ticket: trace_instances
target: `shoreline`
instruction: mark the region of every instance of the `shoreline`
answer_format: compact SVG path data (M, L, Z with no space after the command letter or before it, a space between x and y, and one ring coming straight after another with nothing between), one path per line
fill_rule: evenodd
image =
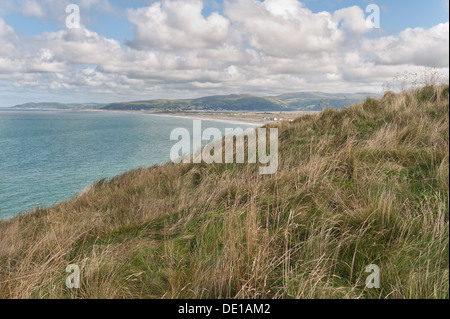
M205 115L196 114L172 113L167 113L145 112L139 111L108 111L111 112L121 112L131 114L136 114L156 116L178 118L183 119L187 119L207 121L235 124L244 124L252 126L262 126L270 122L261 121L256 119L235 118L223 117L217 117Z
M292 121L301 116L311 114L317 114L321 111L271 111L257 111L253 112L249 111L243 111L211 112L204 112L200 111L196 112L156 112L148 111L126 110L114 110L92 109L50 109L12 108L5 108L4 111L18 111L69 112L107 112L131 114L142 115L148 115L179 118L182 119L187 119L208 121L237 124L243 124L251 126L260 127L270 123L285 121Z
M197 112L188 113L178 112L171 113L161 112L140 111L126 110L109 110L87 109L57 109L11 108L2 108L0 111L24 113L36 113L36 115L40 113L72 113L77 114L84 113L88 115L90 113L102 113L131 114L146 116L161 116L159 117L199 120L222 123L229 123L238 126L239 124L255 128L261 127L270 122L257 119L237 117L228 117L225 115L231 115L236 113L227 113L229 114L219 113L214 114L208 113L204 114ZM0 221L4 220L8 220L20 215L26 215L42 205L38 204L24 210L19 209L10 211L0 210ZM85 189L92 186L92 182L85 185L75 193L69 194L60 200L48 205L44 204L45 207L52 207L78 196L83 193ZM255 116L261 114L257 112L246 112L246 116ZM163 165L169 162L162 162L154 165ZM100 178L112 178L105 175ZM120 176L128 171L119 174L116 176Z

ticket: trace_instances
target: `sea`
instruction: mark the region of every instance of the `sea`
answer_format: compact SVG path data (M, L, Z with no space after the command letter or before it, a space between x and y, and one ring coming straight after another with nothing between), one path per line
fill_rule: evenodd
M170 141L171 131L176 128L187 128L192 134L193 126L193 118L135 113L95 111L25 111L0 108L0 219L7 219L19 214L25 214L35 207L47 207L72 198L97 181L103 178L112 178L130 170L142 167L145 168L170 162L170 150L177 141ZM252 124L224 121L202 120L202 129L212 127L220 129L224 136L225 128L250 128Z

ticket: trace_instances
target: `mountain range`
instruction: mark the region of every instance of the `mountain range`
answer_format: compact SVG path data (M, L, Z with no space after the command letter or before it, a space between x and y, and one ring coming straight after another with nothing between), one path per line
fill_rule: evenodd
M298 92L266 97L247 94L220 95L204 97L195 99L163 100L165 99L111 103L107 104L95 103L82 103L78 104L74 103L67 104L59 103L28 103L14 106L14 108L25 109L54 109L63 110L74 109L78 110L87 109L112 110L141 110L159 112L202 111L320 111L326 108L334 108L341 109L345 107L364 100L368 97L378 97L374 94L368 93L341 93L333 94L317 92Z

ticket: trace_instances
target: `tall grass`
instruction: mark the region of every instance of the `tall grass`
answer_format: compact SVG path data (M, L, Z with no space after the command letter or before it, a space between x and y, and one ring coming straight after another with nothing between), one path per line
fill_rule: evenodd
M109 181L100 181L77 197L54 207L39 209L0 223L0 298L449 298L449 88L443 85L434 85L397 94L387 92L381 100L371 99L340 111L328 109L317 115L302 116L291 123L270 124L280 130L280 168L274 176L260 176L256 164L240 165L170 164L132 171ZM71 263L81 267L81 289L68 290L65 286L66 268ZM381 289L367 289L365 267L376 263L381 269Z

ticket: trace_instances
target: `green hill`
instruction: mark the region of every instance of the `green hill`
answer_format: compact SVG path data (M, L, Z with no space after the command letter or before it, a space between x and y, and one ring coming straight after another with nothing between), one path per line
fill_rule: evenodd
M285 122L269 124L279 128L280 169L272 176L260 176L257 164L238 165L170 164L132 171L111 180L102 180L75 198L50 208L42 208L0 224L0 298L449 298L449 86L435 86L399 94L387 93L381 100L368 99L343 110L326 110L319 114L300 117L291 123ZM77 263L81 270L81 289L68 290L65 286L66 266ZM366 269L372 263L381 268L381 289L366 289Z
M187 111L289 111L300 111L305 110L314 111L318 111L328 107L341 108L348 106L356 102L361 101L371 95L369 93L351 94L300 93L294 93L271 97L261 97L247 94L239 95L226 95L205 97L197 99L185 100L161 100L141 101L121 103L113 103L102 106L102 109L111 110L146 110L170 112Z
M368 97L376 97L376 95L368 93L346 94L334 94L306 92L304 93L295 93L285 94L274 97L276 99L287 105L291 110L301 110L320 111L326 108L334 108L341 109L343 108L364 100Z
M102 106L102 109L111 110L141 110L164 111L174 112L179 111L236 111L282 111L289 110L287 106L279 101L266 98L249 95L230 95L228 96L214 96L188 100L161 100L143 101L120 103L113 103Z

